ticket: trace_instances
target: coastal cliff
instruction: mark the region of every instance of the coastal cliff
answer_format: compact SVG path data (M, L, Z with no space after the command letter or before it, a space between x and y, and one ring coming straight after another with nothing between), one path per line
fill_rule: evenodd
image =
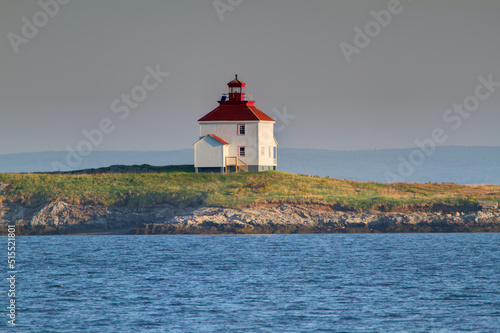
M500 211L478 211L447 213L415 211L409 212L386 212L370 211L360 212L335 210L328 206L316 206L280 204L264 204L238 209L211 207L187 208L179 208L169 205L162 205L146 208L107 207L98 205L74 205L59 200L33 208L14 203L0 203L0 226L2 234L6 234L7 226L15 224L18 235L63 234L84 234L88 233L105 234L260 234L283 233L323 233L438 232L500 232Z
M500 214L498 209L500 185L463 185L451 183L391 183L360 182L306 175L298 175L276 171L217 174L195 174L193 166L175 166L157 167L141 165L137 166L115 166L64 173L10 174L0 172L0 233L6 234L8 225L16 224L17 234L68 234L91 233L114 234L203 234L316 233L425 232L500 232Z

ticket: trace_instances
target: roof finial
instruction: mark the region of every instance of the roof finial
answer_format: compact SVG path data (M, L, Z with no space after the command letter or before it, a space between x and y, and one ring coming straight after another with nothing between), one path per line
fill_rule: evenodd
M238 80L238 74L235 74L235 80Z

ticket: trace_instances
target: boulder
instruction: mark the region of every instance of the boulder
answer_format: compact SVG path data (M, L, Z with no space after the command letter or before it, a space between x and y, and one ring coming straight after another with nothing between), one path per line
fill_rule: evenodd
M479 201L478 204L481 210L485 211L494 210L498 209L498 202L494 201Z

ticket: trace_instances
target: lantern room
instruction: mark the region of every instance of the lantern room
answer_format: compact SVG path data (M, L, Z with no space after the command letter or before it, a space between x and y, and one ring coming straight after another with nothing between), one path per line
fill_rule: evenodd
M229 101L241 101L245 100L245 83L239 80L238 81L238 76L236 73L235 78L235 79L227 84L228 86L228 91Z

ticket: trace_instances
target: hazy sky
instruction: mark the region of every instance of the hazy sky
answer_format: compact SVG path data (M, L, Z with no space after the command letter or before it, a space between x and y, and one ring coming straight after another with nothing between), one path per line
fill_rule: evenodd
M0 153L11 153L86 148L84 130L94 133L93 150L165 150L189 148L198 138L197 119L213 109L235 73L247 84L247 92L252 93L257 107L277 120L277 137L281 147L344 149L401 148L415 146L415 141L431 138L433 129L442 128L440 145L500 145L500 68L500 1L420 0L360 1L230 0L177 1L155 0L61 0L56 9L54 0L40 0L47 5L44 13L39 1L30 0L0 1ZM447 110L465 102L472 111ZM102 138L93 130L101 127Z

